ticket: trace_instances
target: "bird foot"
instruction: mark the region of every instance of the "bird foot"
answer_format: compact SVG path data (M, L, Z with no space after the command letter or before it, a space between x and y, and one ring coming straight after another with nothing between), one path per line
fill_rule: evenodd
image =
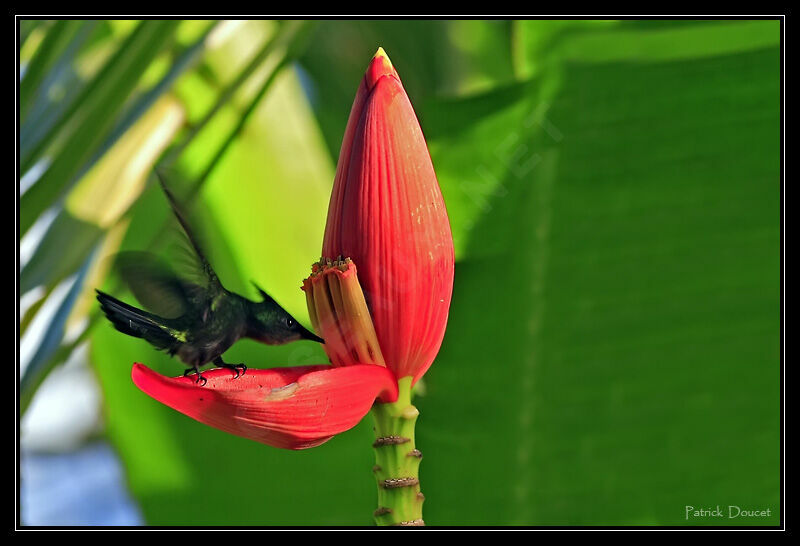
M226 363L220 359L214 361L215 364L221 367L226 368L231 370L235 373L234 380L245 374L247 370L247 366L243 363L236 364L232 364Z
M193 373L196 374L195 383L201 386L206 386L207 380L201 373L198 369L193 368L185 369L184 377L187 377Z

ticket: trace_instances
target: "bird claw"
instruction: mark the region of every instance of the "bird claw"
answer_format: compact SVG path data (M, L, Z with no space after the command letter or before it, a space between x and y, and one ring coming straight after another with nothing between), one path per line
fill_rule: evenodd
M230 364L225 362L220 358L214 360L215 364L223 368L231 369L235 374L233 379L236 379L245 374L247 370L247 366L243 363L235 364Z
M247 370L247 366L243 363L238 364L226 364L225 367L232 369L235 373L234 380L245 374Z
M185 369L183 376L187 377L193 373L196 374L195 383L201 386L205 386L208 380L201 374L199 370L193 368Z

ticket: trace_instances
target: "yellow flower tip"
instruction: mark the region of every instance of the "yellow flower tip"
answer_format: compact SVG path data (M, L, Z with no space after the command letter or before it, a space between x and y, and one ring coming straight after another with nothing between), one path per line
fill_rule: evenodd
M391 67L392 65L390 60L384 49L380 46L373 57L373 59L378 59L380 58Z
M383 76L390 76L396 78L399 83L399 78L389 58L382 47L379 47L372 59L365 75L365 81L367 89L371 90Z

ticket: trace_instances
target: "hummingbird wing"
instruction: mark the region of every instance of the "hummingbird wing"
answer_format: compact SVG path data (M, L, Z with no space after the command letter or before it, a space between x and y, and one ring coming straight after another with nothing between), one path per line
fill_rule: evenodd
M188 222L185 218L176 200L171 192L167 187L160 175L157 173L158 178L164 192L169 202L174 214L179 222L188 241L194 253L189 253L194 259L194 269L200 272L200 284L204 284L207 290L211 292L210 296L213 298L224 290L216 274L207 259L197 238L194 234Z
M215 308L222 299L229 295L223 286L204 253L198 239L191 228L182 211L177 201L158 173L160 183L174 214L180 225L187 244L182 245L180 254L173 254L171 262L181 267L178 276L181 281L181 286L193 319L205 324Z
M116 265L122 279L142 306L149 311L164 318L173 319L186 315L193 307L192 299L198 288L191 283L181 278L157 256L148 252L130 251L117 254Z

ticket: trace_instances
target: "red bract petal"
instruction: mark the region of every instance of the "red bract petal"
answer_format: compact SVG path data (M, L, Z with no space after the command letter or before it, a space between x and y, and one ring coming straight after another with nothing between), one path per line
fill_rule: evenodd
M266 369L250 369L242 376L235 379L230 369L218 369L202 372L208 383L204 386L197 385L193 377L166 377L137 362L132 369L132 381L145 393L168 406L196 420L224 431L276 447L290 449L304 449L320 445L335 435L355 426L370 409L376 398L380 396L382 401L391 402L397 399L397 385L394 376L384 367L373 365L359 365L337 368L325 365Z
M444 203L425 141L413 108L392 65L381 49L372 61L353 104L341 151L329 209L322 253L324 257L349 256L358 264L360 282L372 312L372 317L386 365L399 377L413 376L415 382L427 370L439 349L445 330L453 286L454 254L451 231Z

